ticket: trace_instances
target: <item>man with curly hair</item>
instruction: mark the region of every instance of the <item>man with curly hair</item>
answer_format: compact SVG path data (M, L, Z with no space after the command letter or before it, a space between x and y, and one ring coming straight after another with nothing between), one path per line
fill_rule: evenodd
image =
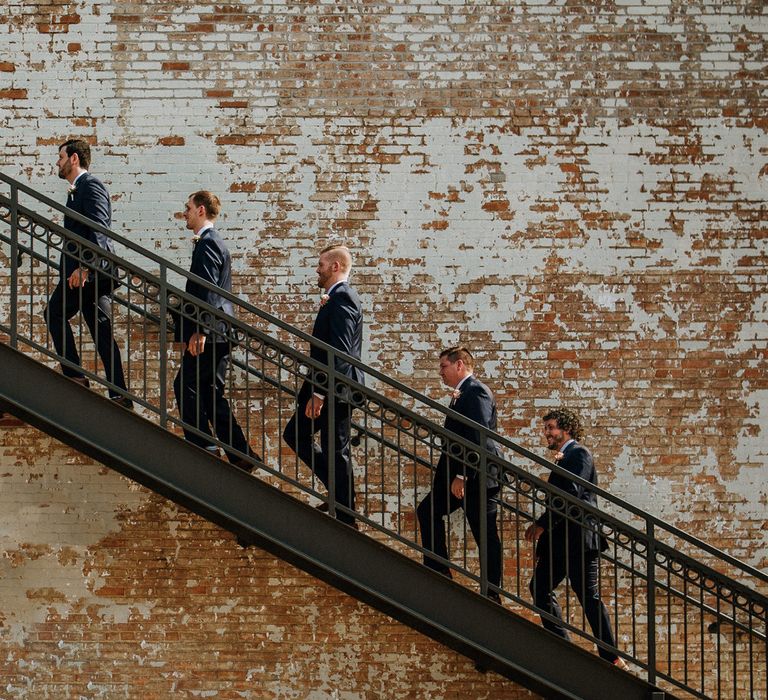
M570 500L564 509L555 507L551 502L544 513L526 529L525 540L536 543L536 565L530 588L536 606L550 616L562 620L562 612L553 590L567 577L584 611L595 638L615 648L615 641L608 612L600 597L599 582L599 565L602 540L596 524L586 511L575 512ZM543 431L548 449L555 452L555 463L569 472L592 484L598 485L593 458L589 450L579 443L583 434L580 418L572 411L562 406L543 415ZM553 470L548 479L550 484L593 506L597 503L594 491ZM563 626L542 615L543 627L567 640L570 636ZM602 658L626 670L626 663L611 650L599 646L598 651Z

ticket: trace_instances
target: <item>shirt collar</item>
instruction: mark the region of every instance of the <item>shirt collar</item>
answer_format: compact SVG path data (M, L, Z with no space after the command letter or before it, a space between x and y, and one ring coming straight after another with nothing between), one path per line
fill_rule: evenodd
M336 288L340 285L348 281L346 280L341 280L331 286L326 293L327 294L329 295L333 293Z
M79 174L72 183L71 186L72 188L76 187L78 180L82 178L88 171L86 170Z
M209 231L213 229L213 227L209 225L203 225L194 235L198 240L202 237Z
M576 442L574 439L569 439L559 450L559 452L563 453L567 450L570 445Z
M455 388L456 391L460 390L460 388L466 380L473 376L472 372L459 381Z

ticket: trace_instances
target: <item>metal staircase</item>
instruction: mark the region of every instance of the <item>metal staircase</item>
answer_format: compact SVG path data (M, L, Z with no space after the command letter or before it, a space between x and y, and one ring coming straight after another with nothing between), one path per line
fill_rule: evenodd
M328 364L315 363L304 349L316 340L236 297L237 318L226 317L180 290L189 273L111 232L106 232L127 252L121 257L102 250L53 223L51 215L64 207L1 173L0 238L8 255L0 289L0 410L4 409L161 494L292 563L546 697L581 698L715 697L768 698L766 672L767 576L598 488L602 506L595 509L551 486L537 474L559 468L498 434L493 436L507 457L500 459L440 427L448 409L354 359L366 376L365 388L334 372L335 349L327 346ZM595 643L578 606L567 607L566 626L578 639L571 645L539 626L527 587L531 572L531 547L523 541L523 529L548 504L576 524L593 517L609 544L601 566L601 590L611 614L619 653L635 673L621 672L592 653ZM48 365L58 364L41 312L58 277L58 260L64 246L88 268L107 258L119 285L113 296L113 319L136 412L132 413L64 377ZM169 342L173 315L209 325L224 322L234 350L228 390L252 448L263 456L252 476L183 441L169 388L174 364ZM488 584L485 568L485 532L478 547L460 532L451 539L453 582L423 566L414 510L429 487L438 456L447 449L485 480L490 459L502 470L500 523L505 570L501 588ZM335 502L333 482L328 495L279 439L294 409L299 387L305 379L326 387L330 395L352 395L358 512L347 511L361 528L358 532L310 506L318 498L326 501L331 515L344 507ZM99 376L92 346L81 332L80 358L92 385L116 387ZM503 609L483 595L489 591L501 594Z

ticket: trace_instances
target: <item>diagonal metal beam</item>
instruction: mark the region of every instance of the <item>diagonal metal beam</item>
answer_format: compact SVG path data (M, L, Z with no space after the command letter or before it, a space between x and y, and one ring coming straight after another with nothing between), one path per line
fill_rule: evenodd
M532 623L440 575L250 475L235 468L73 382L0 343L0 405L9 406L14 414L45 432L209 520L216 523L319 578L497 672L548 698L620 697L624 699L647 698L659 690L632 675L618 671L594 655L560 639Z

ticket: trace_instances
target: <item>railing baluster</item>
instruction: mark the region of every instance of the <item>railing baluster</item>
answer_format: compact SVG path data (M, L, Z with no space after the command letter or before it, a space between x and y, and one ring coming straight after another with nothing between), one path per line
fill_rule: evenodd
M705 641L704 606L704 591L702 587L699 596L700 613L699 618L700 622L699 627L699 656L700 660L699 683L700 692L704 693L705 687Z
M327 420L327 437L328 443L325 450L328 480L329 513L332 517L336 517L336 508L337 504L336 497L337 488L335 463L336 459L336 411L335 390L336 386L335 353L332 349L327 354L328 369L327 374L326 416Z
M607 510L585 508L610 527L626 526L629 544L621 542L614 528L612 560L614 628L617 641L621 630L631 625L631 642L621 652L642 665L642 579L647 583L647 678L679 687L695 686L690 692L702 694L722 691L735 693L748 687L754 693L768 693L768 681L762 677L766 652L765 627L761 617L753 618L751 607L745 622L734 599L729 607L718 592L721 586L731 586L726 573L718 573L717 566L729 567L765 583L764 575L597 488L593 491L610 505ZM461 555L449 567L487 594L490 584L487 503L488 460L499 461L511 475L510 486L501 481L498 496L499 507L504 511L506 497L510 500L510 515L500 514L504 558L516 560L515 582L502 589L505 597L525 610L533 610L523 579L527 553L520 538L529 515L520 515L521 505L529 503L535 490L544 493L549 501L553 496L564 499L566 527L580 527L582 525L567 514L571 505L578 502L561 494L534 475L539 465L556 471L559 467L493 433L494 440L531 463L520 466L491 455L484 448L490 432L481 430L481 445L470 444L445 430L433 416L443 417L448 409L358 362L368 378L382 383L382 391L361 388L364 404L369 396L382 407L375 415L363 407L359 426L355 417L357 473L364 473L360 512L370 515L377 506L382 512L367 519L375 534L420 559L422 555L416 513L420 491L431 486L432 470L440 453L432 437L445 440L445 450L477 451L478 463L464 466L469 469L478 468L479 500L478 570L465 519ZM328 373L328 501L331 514L338 514L335 436L337 421L348 418L336 410L336 384L348 379L337 375L334 361L343 353L330 349L245 302L230 299L238 307L240 319L245 309L271 326L268 332L243 324L249 339L270 344L252 352L246 345L244 363L231 354L231 363L244 371L236 376L232 367L227 382L230 394L242 383L239 404L245 396L246 434L251 442L252 407L260 412L261 450L265 457L273 444L277 452L266 466L290 493L300 492L308 498L319 494L314 471L300 467L296 457L292 471L283 459L282 428L285 405L290 404L290 413L306 408L297 404L301 375L281 363L281 359L307 363L312 375ZM193 304L192 318L201 312L212 313L215 324L220 314L168 284L168 271L190 280L188 273L129 242L114 238L124 246L143 256L141 265L115 258L126 271L128 283L125 298L113 297L112 308L122 306L125 315L126 366L129 379L132 367L137 375L142 370L143 400L154 412L154 377L150 374L159 366L158 424L167 429L178 424L195 435L201 426L183 423L169 411L169 372L168 293L178 294L182 304ZM18 202L20 193L29 193L41 203L48 201L11 182L11 196L0 199L10 213L11 345L25 344L49 358L60 359L52 352L49 333L42 327L44 339L35 344L35 324L42 325L33 313L35 305L34 266L40 261L44 267L39 276L48 289L58 281L56 251L46 235L45 253L35 252L34 228L27 232L18 218L29 210ZM678 561L684 567L682 576L671 568L670 546L656 536L680 538L684 544L715 559L719 565L712 567L691 563L682 553ZM565 590L565 628L591 641L592 635L583 630L585 609L581 608L581 626L570 611L570 587L566 583ZM159 319L152 317L153 302L130 278L136 275L147 284L154 280L160 288ZM88 242L63 231L63 246L75 243L85 259L95 250L97 255L111 258ZM20 300L21 279L26 277L18 253L23 247L30 258L28 304ZM327 361L322 364L291 346L307 342L327 353ZM694 571L714 581L714 604L711 590L688 581L687 573ZM418 437L415 426L410 437L402 421L407 416L422 421L426 436ZM717 615L718 628L715 640L705 634L705 616ZM154 324L159 323L158 363L149 357ZM44 221L47 229L59 235L61 227L31 212L30 222ZM619 600L629 599L630 620L619 620ZM135 343L143 343L143 360L133 367L132 354ZM700 670L696 668L696 622L687 615L698 613ZM459 552L459 546L450 547L450 542L461 530L446 523L449 548ZM647 540L646 562L643 570L642 551L635 549L636 542ZM763 605L764 596L751 592L748 608L753 601ZM682 627L684 648L671 638ZM86 374L94 378L93 363L86 357ZM533 485L529 496L520 486L522 479ZM85 338L80 320L79 346L82 353ZM657 610L666 615L665 628L656 619ZM614 505L624 510L619 517L610 515ZM65 293L82 295L82 290L65 289ZM137 293L141 296L141 303L133 304ZM720 636L733 631L732 640ZM504 530L515 527L515 537ZM158 275L145 271L159 267ZM238 319L226 319L235 328ZM744 674L749 668L750 678L747 684ZM666 655L659 645L665 639ZM747 637L743 645L736 635ZM29 233L30 243L20 235ZM221 447L227 447L221 440L214 441ZM231 442L233 425L227 431ZM277 435L268 432L277 425ZM666 595L666 605L657 596ZM540 507L534 499L534 512Z
M737 630L735 625L733 625L732 630L733 637L732 638L732 659L731 663L732 667L732 675L733 699L737 697L738 658L737 651ZM733 594L732 605L732 615L734 620L736 620L737 611L736 608L736 594L734 590Z
M18 188L13 184L11 184L11 195L10 212L11 230L10 261L11 265L10 274L10 327L9 342L12 348L18 348L18 272L19 258L18 223Z
M655 578L656 572L656 547L654 521L650 519L646 519L646 534L648 543L647 552L646 584L647 594L647 621L648 667L647 678L648 682L655 685L656 681L656 641L657 643L655 602L656 588Z
M687 612L688 586L688 580L686 576L683 581L683 591L684 595L682 600L683 610L683 636L684 642L683 647L683 681L687 686L688 682L688 647L687 643L688 637L688 616Z
M478 481L479 515L479 525L480 535L478 544L480 564L480 591L483 596L488 596L488 544L487 521L488 510L487 505L487 486L488 474L487 454L486 450L480 450L478 454L480 458L478 466L478 472L476 477ZM480 430L479 435L482 447L487 444L487 435L485 430ZM465 506L469 488L465 479ZM465 548L467 540L465 532Z
M168 425L168 400L167 391L168 369L167 363L168 341L167 335L168 303L167 268L161 264L159 272L159 313L160 317L159 340L159 421L162 428L167 429Z
M717 697L722 698L722 680L721 657L721 634L722 622L721 607L722 599L719 588L716 595L716 600L717 620L718 622L715 641L716 665L716 673Z

